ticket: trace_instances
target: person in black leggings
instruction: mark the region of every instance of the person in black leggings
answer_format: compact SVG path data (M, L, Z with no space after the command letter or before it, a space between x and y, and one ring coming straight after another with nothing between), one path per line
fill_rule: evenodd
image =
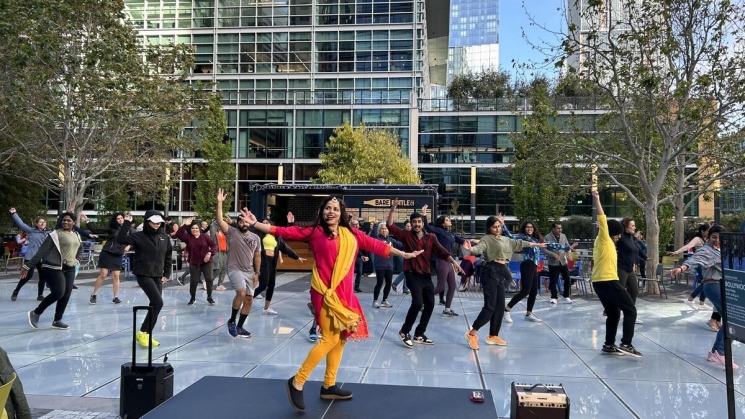
M386 257L378 256L374 258L374 265L377 283L374 288L372 308L389 308L393 305L387 300L389 295L392 284L393 266L393 257ZM382 241L400 250L403 248L403 244L397 240L388 235L388 229L386 225L375 222L370 234L372 237ZM378 303L378 299L381 289L383 290L383 298L381 303Z
M621 222L624 230L620 238L615 244L617 251L617 258L619 283L622 287L626 288L634 304L635 304L638 293L638 279L635 272L636 263L642 256L645 260L647 255L641 255L634 236L636 229L635 222L632 218L624 217ZM635 324L642 324L642 321L637 316L635 320Z
M283 264L282 253L286 254L290 257L303 263L306 259L299 257L286 243L282 238L273 236L273 235L256 230L263 243L261 256L262 254L261 272L259 278L259 285L255 290L253 295L255 300L262 292L266 291L266 296L264 306L263 315L275 315L278 313L270 307L276 283L277 262ZM288 216L288 224L294 224L294 216L290 213ZM268 225L272 225L268 219L264 219L262 223Z
M510 301L505 309L504 321L512 323L511 313L512 308L524 298L528 297L525 319L530 321L541 322L539 318L532 313L540 283L540 275L538 268L540 262L541 252L538 247L526 248L523 252L523 260L520 266L521 278L520 277L521 289ZM505 236L524 240L533 243L545 243L545 240L533 222L527 221L521 225L519 234L513 236L503 226ZM546 243L545 248L568 251L572 249L569 246L558 243Z
M70 212L62 213L62 229L50 232L33 258L21 268L21 279L25 278L29 271L31 266L41 263L40 276L44 277L51 291L40 303L37 308L28 313L29 322L33 328L38 329L39 318L50 305L56 303L55 313L51 328L67 330L69 326L61 321L72 292L75 275L75 267L79 262L82 252L82 241L80 236L73 228L76 218L74 214Z
M164 220L158 211L150 210L145 213L145 221L142 231L129 234L132 218L130 214L125 214L123 224L116 237L116 241L120 244L130 246L133 251L132 271L136 278L138 284L148 298L152 313L148 313L141 326L140 330L136 335L136 339L141 346L147 347L150 340L149 336L154 328L163 305L162 292L162 283L166 282L171 275L172 263L172 249L169 237L163 230ZM152 342L153 346L160 345L154 338Z

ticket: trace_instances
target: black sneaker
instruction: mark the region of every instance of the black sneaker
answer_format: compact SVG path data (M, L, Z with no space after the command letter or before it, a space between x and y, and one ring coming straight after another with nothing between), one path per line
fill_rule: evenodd
M18 293L17 291L13 291L11 297L11 301L16 301L17 299Z
M72 288L74 290L78 290L79 288L75 285L73 285Z
M399 332L398 336L402 342L406 347L411 348L413 347L413 342L411 337L409 333L407 333Z
M41 315L36 314L33 310L28 313L28 316L29 322L32 328L36 329L40 328L38 327L38 323L40 316Z
M444 300L440 300L439 303L441 305L446 305L446 301Z
M613 355L624 356L625 354L618 349L619 348L614 345L603 345L602 350L602 354Z
M456 317L460 315L451 310L444 310L442 313L444 317Z
M415 344L416 343L419 344L434 345L434 341L426 337L426 335L423 335L419 336L415 336L413 340Z
M631 345L621 344L618 348L620 351L627 355L638 358L642 358L640 357L644 356Z
M182 287L185 283L184 284L184 279L183 277L179 277L178 276L177 281Z
M354 288L354 293L360 293L363 291L359 288Z
M328 388L321 387L320 392L320 398L326 400L347 400L352 398L352 392L348 390L345 390L335 385Z
M195 296L192 296L189 301L188 304L190 306L196 305L195 304L195 300L196 302Z
M97 296L92 294L89 299L89 304L94 305L96 305L97 301Z
M42 301L44 300L44 296L43 295L39 295L38 297L37 295L37 301Z
M52 328L55 329L65 330L69 329L69 326L61 321L62 320L55 320L52 324Z
M403 294L408 295L410 294L410 291L409 290L405 290L404 289Z
M122 304L122 301L117 297L115 297L112 301L114 304L118 304L116 305Z
M215 305L215 301L211 298L213 297L208 297L206 301L207 301L208 304L212 306L213 305Z
M303 395L303 390L298 390L293 386L293 382L295 377L290 377L286 383L286 387L289 401L293 408L298 411L304 411L305 407Z

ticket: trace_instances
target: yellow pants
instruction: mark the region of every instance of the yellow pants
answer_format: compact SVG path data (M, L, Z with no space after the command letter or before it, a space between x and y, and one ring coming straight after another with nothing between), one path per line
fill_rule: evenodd
M330 320L324 307L322 307L320 313L319 325L322 331L322 336L320 342L314 346L311 350L295 376L295 380L298 385L303 385L308 379L313 370L324 357L326 358L326 368L323 385L326 387L332 386L336 384L336 376L342 357L346 339L342 337L340 331L332 331Z

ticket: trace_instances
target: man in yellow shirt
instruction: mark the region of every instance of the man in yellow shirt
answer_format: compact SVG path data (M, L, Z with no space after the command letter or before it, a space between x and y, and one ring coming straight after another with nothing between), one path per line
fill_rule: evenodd
M626 355L641 358L642 354L633 347L632 342L637 314L633 301L627 290L619 283L615 242L619 240L624 228L618 220L608 220L602 208L597 191L592 191L593 201L597 211L598 233L594 243L593 252L594 266L592 276L592 285L604 308L607 316L605 342L602 348L603 354L618 355ZM614 343L621 311L624 315L622 331L621 345L617 347Z

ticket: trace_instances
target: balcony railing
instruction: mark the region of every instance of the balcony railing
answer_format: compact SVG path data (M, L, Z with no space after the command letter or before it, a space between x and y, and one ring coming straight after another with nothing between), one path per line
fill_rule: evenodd
M445 98L443 99L419 99L418 106L420 111L444 112L453 111L505 111L509 112L522 111L531 111L532 109L529 98L506 98L484 99L453 99ZM607 106L599 104L596 98L592 97L555 97L551 99L553 107L558 110L601 110L608 109Z

